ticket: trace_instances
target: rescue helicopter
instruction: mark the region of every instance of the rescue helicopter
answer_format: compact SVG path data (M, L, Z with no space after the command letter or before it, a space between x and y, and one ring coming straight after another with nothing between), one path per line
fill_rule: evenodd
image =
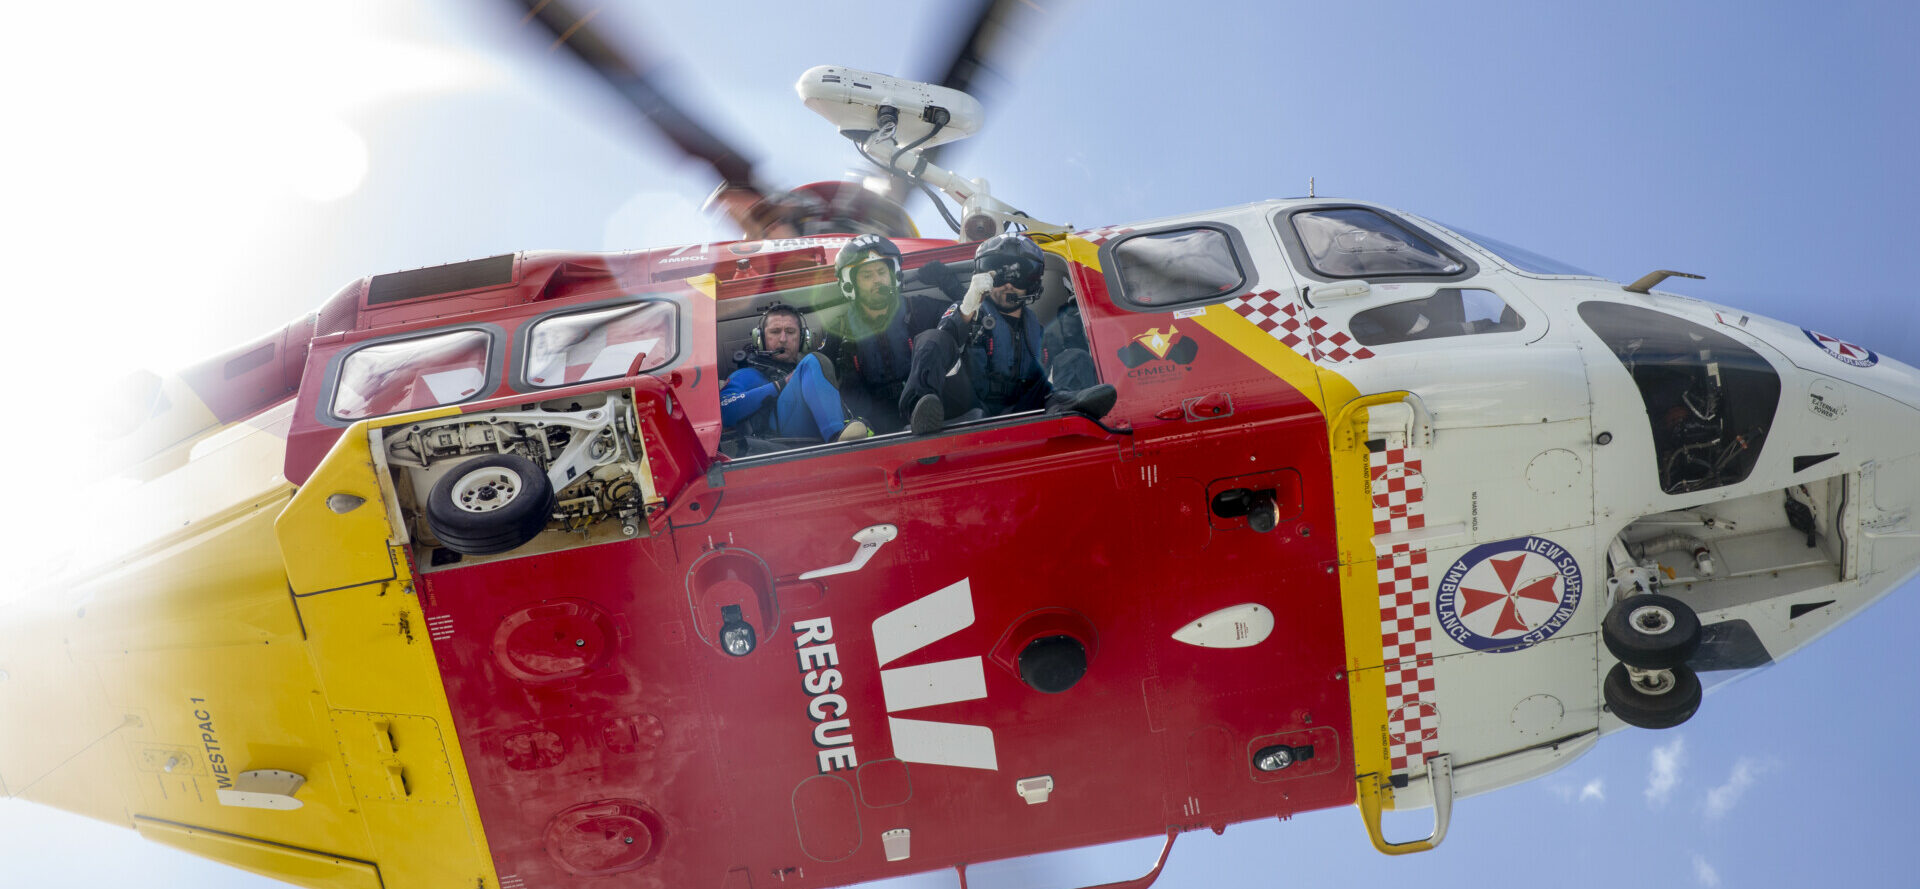
M819 190L720 197L751 237L609 254L526 252L360 279L292 326L151 385L129 430L136 545L77 578L88 608L7 626L9 713L77 715L11 722L1 748L51 805L119 811L146 837L303 885L682 885L844 885L1087 844L1164 835L1149 884L1181 832L1350 804L1381 852L1425 851L1445 839L1454 800L1551 773L1612 732L1676 727L1701 706L1701 675L1780 660L1888 593L1920 565L1909 509L1920 488L1920 375L1890 357L1819 332L1659 290L1667 271L1622 286L1424 217L1365 201L1292 198L1088 229L1030 216L922 153L979 122L963 91L829 65L802 74L799 96L895 178L944 192L957 208L955 237L916 237L876 192ZM968 271L980 241L1013 225L1047 253L1036 314L1077 305L1093 359L1118 401L1100 416L1041 411L752 454L722 429L717 388L773 303L799 307L814 330L845 310L833 256L863 231L893 236L904 291L943 296L930 266ZM114 755L43 773L80 733L106 728ZM1076 555L1037 564L1021 541L1041 530L1077 542ZM1388 837L1383 811L1431 809L1426 837ZM81 691L59 666L85 661L112 691Z

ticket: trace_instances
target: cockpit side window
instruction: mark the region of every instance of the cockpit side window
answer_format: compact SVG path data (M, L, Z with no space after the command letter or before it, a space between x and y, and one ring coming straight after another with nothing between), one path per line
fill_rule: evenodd
M1526 322L1496 294L1489 290L1447 288L1425 298L1394 303L1355 313L1349 322L1351 335L1363 346L1376 346L1427 339L1517 331L1524 328Z
M1596 301L1581 303L1578 313L1625 366L1643 397L1654 444L1661 487L1667 494L1682 494L1739 483L1747 477L1755 465L1776 412L1781 387L1777 372L1755 351L1723 333L1673 315L1636 306Z
M1300 210L1286 216L1283 234L1292 234L1291 241L1310 272L1328 279L1400 277L1450 278L1470 273L1473 267L1463 258L1407 226L1372 209L1360 207L1331 207Z
M1116 271L1110 280L1117 281L1116 300L1126 307L1141 311L1162 312L1174 307L1221 300L1241 291L1246 283L1245 265L1234 239L1223 229L1207 226L1192 227L1133 235L1112 245L1110 267Z
M677 322L675 305L667 301L643 301L548 316L530 325L525 352L525 382L535 388L550 388L625 376L637 359L641 373L670 364L677 352Z
M355 349L342 358L329 410L334 419L349 421L470 401L488 390L492 336L483 330L464 329L405 339L379 342Z

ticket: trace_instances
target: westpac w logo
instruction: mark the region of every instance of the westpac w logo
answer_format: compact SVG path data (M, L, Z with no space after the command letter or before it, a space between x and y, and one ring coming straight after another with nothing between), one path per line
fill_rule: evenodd
M907 762L990 770L997 770L993 733L989 727L899 717L893 714L955 702L980 699L987 696L981 655L912 666L887 668L888 664L966 628L975 621L969 579L964 579L883 615L873 622L873 634L895 757Z

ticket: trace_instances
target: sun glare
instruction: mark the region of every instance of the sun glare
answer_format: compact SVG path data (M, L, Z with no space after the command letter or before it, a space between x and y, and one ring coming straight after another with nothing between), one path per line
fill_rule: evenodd
M0 224L25 261L16 263L15 293L33 295L11 303L11 322L25 335L0 353L0 387L11 400L36 397L52 384L67 392L101 393L136 367L166 373L265 329L242 329L217 307L262 296L257 289L293 251L315 249L294 233L312 230L314 215L357 195L377 162L370 127L383 106L498 81L494 67L476 55L417 42L402 6L365 1L285 4L212 0L184 5L124 2L89 3L83 16L67 6L38 4L12 11L0 65L10 84L11 137L0 149L9 212ZM40 473L26 483L31 488L60 485L60 473ZM1 456L27 444L0 446Z
M495 81L493 69L477 56L401 39L403 9L371 2L272 4L213 0L188 5L121 2L89 5L87 19L104 25L75 31L70 9L40 5L20 10L0 62L18 89L10 116L18 125L3 152L8 178L9 228L34 262L24 264L30 292L62 295L23 306L26 323L67 330L80 299L100 324L87 335L100 356L162 371L233 338L230 332L200 344L193 330L175 332L161 325L181 307L233 296L211 272L242 262L272 267L308 213L354 196L377 163L366 128L381 105ZM1 358L7 380L19 380L22 370L59 363L59 355L30 348ZM225 256L225 264L194 266L193 257ZM45 348L73 348L49 339Z

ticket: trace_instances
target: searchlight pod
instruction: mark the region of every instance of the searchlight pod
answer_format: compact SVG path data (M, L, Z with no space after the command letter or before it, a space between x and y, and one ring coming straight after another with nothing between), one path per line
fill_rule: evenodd
M1068 227L1037 220L992 197L985 179L970 179L936 165L922 152L974 134L984 122L984 111L976 99L959 90L838 66L819 66L804 72L795 87L804 104L833 124L868 160L915 185L940 189L962 205L961 221L948 220L966 241L980 241L1002 232L1010 222L1035 232L1066 233ZM945 207L935 200L944 215Z
M805 71L795 86L804 104L836 126L843 135L861 144L876 133L911 148L926 149L975 135L984 122L984 109L974 97L955 89L839 66L822 65Z

